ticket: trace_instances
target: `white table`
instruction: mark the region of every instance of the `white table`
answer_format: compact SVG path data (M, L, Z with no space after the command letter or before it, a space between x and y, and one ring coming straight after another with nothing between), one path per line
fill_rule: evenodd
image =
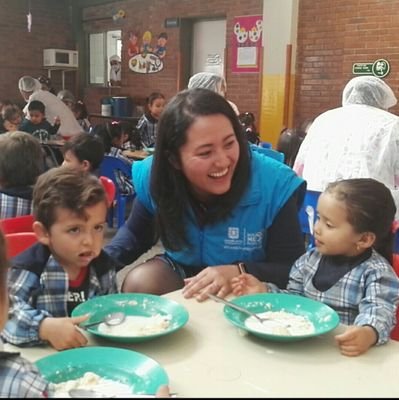
M399 397L399 342L391 341L388 344L370 349L366 354L352 359L341 355L334 341L334 335L343 330L340 326L333 333L303 341L290 343L269 342L250 335L243 336L223 316L223 305L209 301L200 304L194 300L185 300L179 290L165 296L184 305L190 313L190 319L186 326L173 334L146 342L128 345L122 345L90 336L90 345L99 345L129 348L147 355L159 362L166 370L170 379L170 389L185 397ZM56 351L48 347L37 348L17 348L27 359L34 361ZM6 348L16 350L14 346L6 345Z

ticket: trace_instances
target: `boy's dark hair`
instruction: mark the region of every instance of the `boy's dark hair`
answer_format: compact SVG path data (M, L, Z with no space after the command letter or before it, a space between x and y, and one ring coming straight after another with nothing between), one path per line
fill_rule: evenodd
M86 208L97 204L101 202L107 203L107 199L105 191L101 183L98 178L90 174L63 167L57 167L49 170L39 177L33 191L33 212L36 220L42 223L48 231L56 221L56 213L57 209L62 208L70 210L80 216L85 217L85 212Z
M43 114L45 114L45 106L43 102L36 100L32 100L28 105L28 111L38 111L42 113Z
M109 153L115 139L120 139L123 133L122 128L120 122L116 121L112 121L111 123L107 123L96 126L93 130L92 134L99 137L103 141L104 149L105 153Z
M395 218L396 208L392 195L389 189L382 183L370 178L358 178L356 179L350 179L333 182L328 185L325 192L333 195L338 201L342 201L346 207L348 222L352 225L354 230L359 233L366 232L371 232L375 234L376 239L373 247L392 264L393 240L392 224Z
M87 160L90 164L90 171L92 172L98 169L104 157L104 146L102 140L96 136L90 135L84 132L75 135L68 141L64 145L62 149L63 155L68 151L72 152L80 162Z
M10 104L12 105L7 105L3 107L2 112L2 117L4 121L11 121L16 118L14 117L17 116L22 116L22 110L15 104Z
M0 185L4 188L8 188L30 186L34 184L37 178L44 170L44 154L41 146L38 140L30 134L25 132L16 131L0 135Z
M281 132L275 149L283 153L285 157L284 162L291 167L293 167L298 152L303 140L306 135L306 133L298 129L284 128Z

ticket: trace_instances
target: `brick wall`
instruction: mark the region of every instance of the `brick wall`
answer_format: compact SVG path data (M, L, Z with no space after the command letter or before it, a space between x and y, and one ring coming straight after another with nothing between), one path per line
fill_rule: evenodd
M168 98L172 97L178 90L180 41L184 41L179 28L164 28L164 19L177 17L184 18L225 17L227 21L226 43L227 51L225 58L227 69L226 75L228 90L227 97L237 105L241 111L253 111L258 119L258 113L260 102L259 74L234 74L230 73L231 65L230 45L234 16L262 14L263 10L263 0L248 0L244 2L239 0L139 0L137 1L123 1L112 4L87 8L83 10L83 20L93 20L84 24L84 29L87 33L101 30L122 29L123 40L122 75L122 89L112 88L112 95L129 95L140 101L144 99L153 91L161 91ZM134 73L128 69L127 45L128 31L137 30L141 34L148 29L154 36L163 31L168 33L167 52L164 61L164 68L161 72L154 74L140 74ZM108 94L108 90L87 87L85 91L85 100L90 112L100 112L100 99ZM120 7L126 11L126 17L120 25L114 23L105 17L112 15L112 11ZM180 89L184 88L185 82L181 82Z
M399 28L399 0L318 0L315 8L315 0L299 0L298 39L296 74L295 113L294 117L296 125L307 118L313 118L326 110L341 106L342 91L345 85L352 77L352 64L358 62L372 62L380 58L388 59L391 67L391 72L384 80L391 86L398 97L399 73L399 48L398 44ZM398 113L399 107L397 106L390 111Z
M76 49L71 30L67 0L37 0L31 1L32 29L29 34L27 27L28 0L0 0L0 49L1 53L0 74L0 99L6 99L23 104L22 98L18 90L18 79L24 75L31 75L35 77L41 74L47 75L47 71L43 67L43 48L55 48ZM61 76L58 71L53 73L53 83L57 91L61 89ZM66 87L74 89L74 74L67 73L66 78Z

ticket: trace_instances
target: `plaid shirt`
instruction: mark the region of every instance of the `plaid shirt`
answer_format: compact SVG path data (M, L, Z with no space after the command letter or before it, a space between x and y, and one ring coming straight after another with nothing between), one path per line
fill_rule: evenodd
M35 345L43 342L39 337L39 326L42 320L47 317L67 317L68 275L50 253L48 247L38 243L16 257L12 261L13 266L9 273L9 294L10 300L9 319L1 334L4 340L15 345ZM115 263L103 250L99 256L90 263L88 298L117 292Z
M47 397L48 388L48 384L42 376L35 365L23 358L19 357L19 353L13 353L0 351L0 398L43 398Z
M149 147L154 146L156 140L157 128L158 120L156 120L150 116L143 114L139 120L136 127L140 134L141 141L145 146Z
M4 193L0 192L0 219L9 218L24 215L32 214L32 200L9 195Z
M316 249L312 249L298 259L293 266L290 273L289 282L286 290L281 290L275 285L268 283L272 292L287 292L304 296L324 303L331 307L339 314L341 323L349 325L370 325L375 328L379 335L378 344L382 344L388 341L390 333L396 322L396 308L399 301L399 280L390 264L383 257L373 250L371 257L362 262L343 276L330 288L323 292L316 289L313 284L313 279L317 271L320 260L322 256Z

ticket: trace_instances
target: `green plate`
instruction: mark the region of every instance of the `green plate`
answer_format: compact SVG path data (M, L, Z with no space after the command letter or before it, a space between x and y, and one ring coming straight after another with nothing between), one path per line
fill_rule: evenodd
M84 323L94 322L103 319L105 315L117 311L122 311L128 316L139 316L150 317L157 314L164 315L168 315L171 317L169 327L161 332L155 334L139 336L116 336L103 333L98 330L98 325L91 328L87 328L87 331L95 335L118 342L130 343L143 341L152 339L170 334L181 328L187 323L189 316L188 312L185 307L174 301L160 296L148 294L136 293L123 293L119 294L113 294L95 297L77 306L72 313L73 317L87 314L91 314L89 319Z
M40 359L35 362L42 375L49 381L54 383L58 383L82 377L85 372L92 372L104 378L114 380L129 385L133 393L138 394L154 394L161 385L168 384L168 377L165 370L154 360L143 354L129 350L109 347L85 347L67 350L50 355Z
M308 317L315 327L315 332L307 335L297 335L293 336L279 335L260 332L250 328L245 325L245 321L248 316L227 306L224 307L224 314L228 321L240 328L264 339L276 341L296 341L324 334L336 328L339 323L339 317L335 310L328 306L322 303L302 296L282 293L263 293L259 294L240 296L230 301L236 304L242 306L255 313L260 313L268 311L284 311L303 316Z

